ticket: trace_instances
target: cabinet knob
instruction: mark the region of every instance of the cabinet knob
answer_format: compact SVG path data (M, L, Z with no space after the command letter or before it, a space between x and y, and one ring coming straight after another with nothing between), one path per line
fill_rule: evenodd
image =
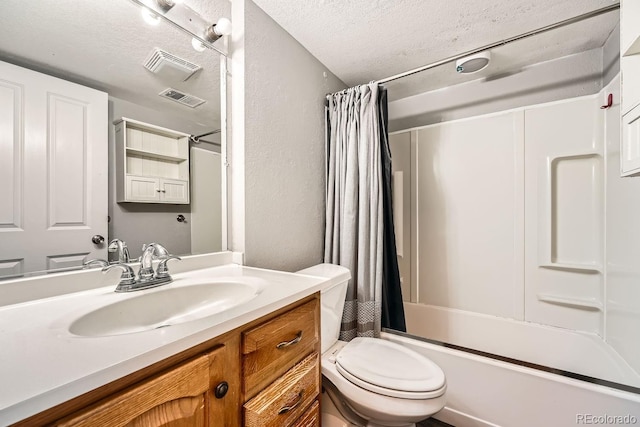
M225 380L217 385L214 391L214 394L216 398L220 399L224 397L227 394L229 387L228 383Z

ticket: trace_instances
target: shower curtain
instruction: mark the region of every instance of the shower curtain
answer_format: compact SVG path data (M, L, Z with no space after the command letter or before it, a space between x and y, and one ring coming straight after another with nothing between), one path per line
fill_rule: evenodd
M383 323L384 316L385 327L398 327L404 331L404 316L395 248L395 240L391 212L390 157L386 132L386 92L373 83L348 89L328 96L327 115L327 195L324 261L344 266L350 269L353 278L349 283L343 316L340 339L348 341L358 336L378 337ZM389 323L390 317L394 320L393 324Z

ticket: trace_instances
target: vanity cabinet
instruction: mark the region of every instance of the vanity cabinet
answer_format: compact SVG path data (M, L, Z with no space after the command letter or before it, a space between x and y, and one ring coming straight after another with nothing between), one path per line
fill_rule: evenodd
M189 135L184 133L125 118L115 121L116 153L116 195L118 203L130 202L138 203L189 204Z
M107 426L166 427L229 426L319 426L320 365L320 309L319 292L299 301L190 349L20 422L14 426L52 425L62 427Z
M301 418L308 417L306 413L317 400L320 392L320 349L318 300L313 300L243 333L242 346L243 383L245 403L243 407L243 415L246 427L272 426L285 427L293 425Z
M634 176L640 174L640 76L640 28L637 24L640 20L640 3L636 0L621 0L621 26L620 30L621 44L621 98L622 129L621 148L621 176Z

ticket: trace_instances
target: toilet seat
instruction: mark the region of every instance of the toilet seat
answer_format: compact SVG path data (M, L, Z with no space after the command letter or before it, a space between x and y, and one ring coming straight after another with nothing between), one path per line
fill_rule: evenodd
M445 390L445 377L443 372L435 363L415 352L398 344L385 340L373 338L358 337L345 345L337 354L335 364L337 370L345 379L366 390L386 396L404 399L430 399L443 395Z

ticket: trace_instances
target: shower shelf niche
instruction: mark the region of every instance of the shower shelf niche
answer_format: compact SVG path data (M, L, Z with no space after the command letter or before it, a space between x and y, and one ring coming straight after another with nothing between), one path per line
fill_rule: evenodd
M543 302L558 305L565 306L587 310L602 311L602 303L594 298L583 298L569 297L557 295L549 294L537 294L537 299Z

